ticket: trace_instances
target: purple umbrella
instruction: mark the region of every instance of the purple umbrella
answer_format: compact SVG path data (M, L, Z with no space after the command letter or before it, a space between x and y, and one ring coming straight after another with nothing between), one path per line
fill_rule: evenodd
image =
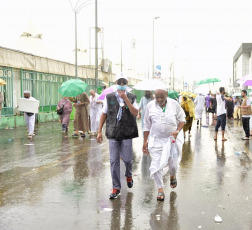
M237 83L242 84L244 84L245 81L249 79L252 79L252 74L248 74L241 77L241 78L237 80Z
M106 95L110 93L115 92L117 89L117 85L113 85L103 91L99 97L98 100L104 100ZM126 88L127 92L131 92L129 91L133 90L129 87Z
M252 86L252 75L248 76L245 80L244 79L243 86Z

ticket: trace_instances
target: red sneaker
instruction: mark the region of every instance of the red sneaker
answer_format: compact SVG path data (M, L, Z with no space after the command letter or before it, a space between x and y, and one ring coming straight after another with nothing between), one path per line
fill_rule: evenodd
M130 188L134 187L133 186L133 181L132 177L128 177L126 178L127 182L127 186Z
M116 189L113 189L112 193L110 195L110 199L117 199L117 197L120 193L120 190Z

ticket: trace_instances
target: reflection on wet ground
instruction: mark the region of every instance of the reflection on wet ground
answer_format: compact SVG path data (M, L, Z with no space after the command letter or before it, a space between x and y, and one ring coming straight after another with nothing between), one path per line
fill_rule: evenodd
M178 174L178 187L173 190L169 187L169 179L165 183L166 200L162 203L156 201L157 191L153 182L149 177L150 155L142 155L142 135L133 141L134 161L133 169L134 185L132 189L127 188L124 176L124 165L121 164L122 189L119 198L112 201L108 199L111 189L108 143L105 137L102 145L97 144L95 137L87 135L86 139L80 138L72 138L71 133L63 136L58 122L41 124L36 129L37 134L32 140L28 140L25 128L0 131L0 229L54 229L162 229L196 229L200 228L205 229L251 229L252 195L252 187L251 158L252 144L248 141L242 141L240 137L244 135L240 121L228 120L227 142L222 142L220 134L217 142L213 141L215 121L211 114L203 118L203 126L198 128L194 122L191 135L186 137ZM214 217L217 213L222 217L223 222L219 225L214 222Z

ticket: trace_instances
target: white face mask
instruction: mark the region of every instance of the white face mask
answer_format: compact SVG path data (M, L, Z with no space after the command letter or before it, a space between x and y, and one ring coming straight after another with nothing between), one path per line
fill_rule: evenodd
M117 89L121 91L126 91L127 87L126 85L121 86L123 85L119 85L118 84Z

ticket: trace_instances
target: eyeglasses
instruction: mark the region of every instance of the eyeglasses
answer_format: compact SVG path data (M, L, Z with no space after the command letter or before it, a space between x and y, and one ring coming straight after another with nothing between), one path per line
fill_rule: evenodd
M118 85L121 85L122 82L124 86L125 85L127 84L127 80L125 79L119 79L117 82Z

